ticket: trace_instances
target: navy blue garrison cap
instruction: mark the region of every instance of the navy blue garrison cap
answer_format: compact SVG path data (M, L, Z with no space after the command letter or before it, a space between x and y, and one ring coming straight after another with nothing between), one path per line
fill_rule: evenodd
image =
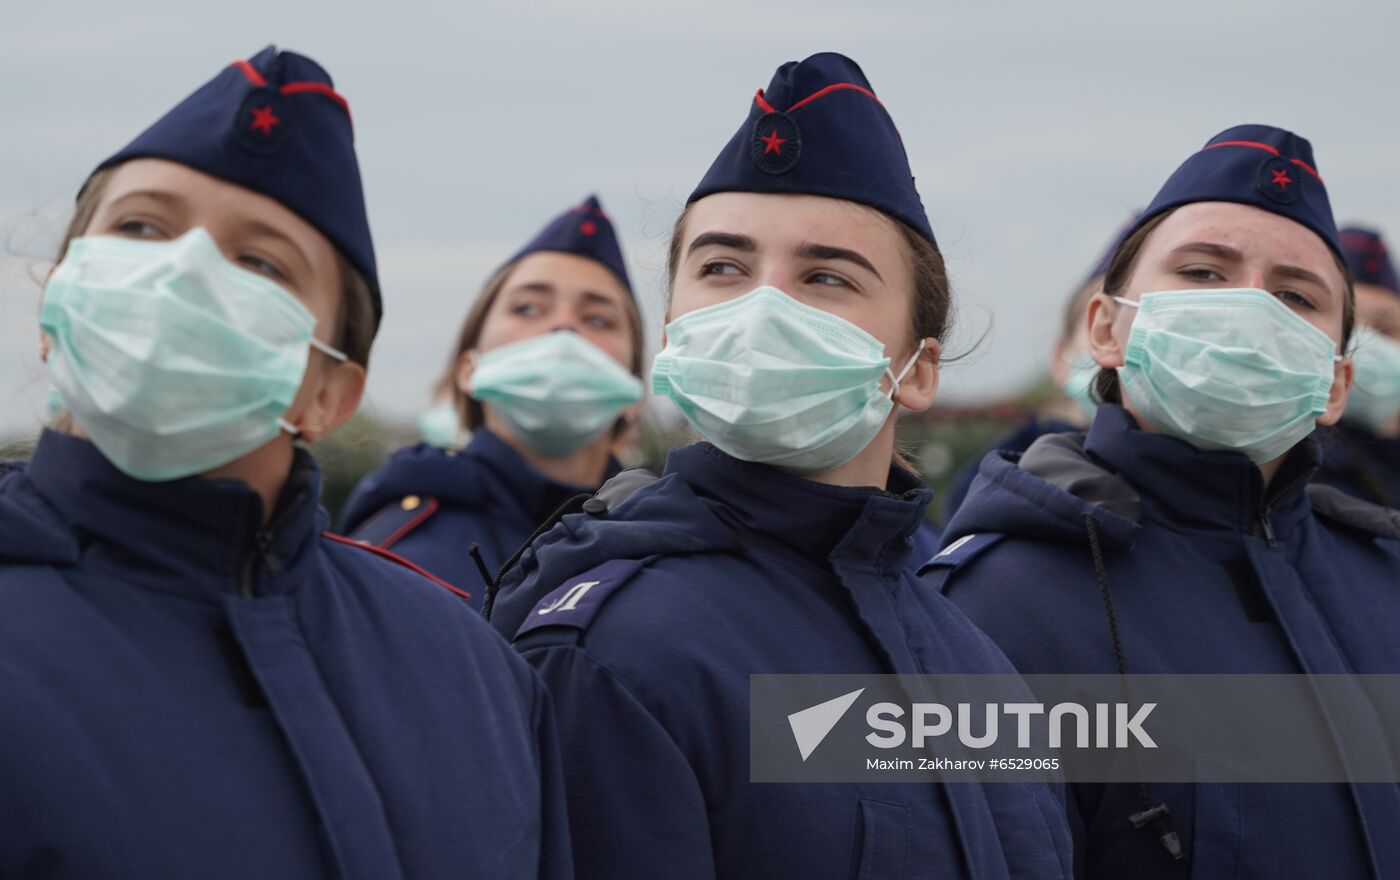
M904 222L933 243L934 235L915 186L903 145L893 120L854 61L838 53L820 53L799 62L788 62L779 67L767 89L756 92L745 120L688 199L688 204L716 192L741 192L820 195L866 204Z
M1377 231L1361 227L1349 227L1341 229L1340 236L1343 258L1355 283L1379 286L1400 295L1400 280L1383 239Z
M312 59L269 46L247 61L236 61L176 106L124 148L98 166L98 170L143 157L168 159L275 199L317 228L369 282L377 319L383 314L374 253L355 151L349 104L335 91L329 74Z
M590 195L583 203L567 210L548 224L508 262L513 263L530 254L543 251L568 253L594 260L613 272L630 294L632 289L626 270L619 242L613 224L604 211L596 195Z
M1315 232L1340 257L1341 247L1327 192L1314 160L1309 141L1291 132L1266 125L1238 125L1218 134L1179 167L1127 233L1131 234L1152 218L1174 208L1191 203L1219 201L1246 204L1294 220Z

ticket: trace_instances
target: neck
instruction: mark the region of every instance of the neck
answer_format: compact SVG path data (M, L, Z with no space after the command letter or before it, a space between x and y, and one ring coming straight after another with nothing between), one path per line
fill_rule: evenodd
M1376 435L1383 438L1395 438L1400 437L1400 413L1397 413L1388 423L1382 426L1376 431Z
M1268 489L1288 456L1288 451L1285 454L1273 460L1258 464L1262 479L1264 488ZM1139 429L1147 433L1160 433L1138 411L1126 394L1121 395L1122 406L1131 414Z
M834 486L886 488L894 449L894 435L895 413L892 413L889 419L872 441L850 461L834 469L809 476L812 481Z
M294 454L292 437L284 432L276 438L251 452L220 467L199 475L206 479L224 479L244 482L261 497L264 523L271 517L291 472Z
M1267 489L1272 483L1279 471L1284 461L1287 457L1287 452L1285 455L1273 460L1258 465L1262 475L1264 487Z
M294 451L291 436L281 432L278 437L249 453L225 465L199 475L203 478L241 481L257 492L261 499L264 522L270 518L291 471ZM78 438L92 442L80 424L73 420L68 432Z
M601 485L606 476L611 457L612 431L608 430L575 452L563 457L546 456L532 449L516 437L505 420L486 408L485 417L485 427L504 441L534 469L555 482L566 485L582 487L595 487Z

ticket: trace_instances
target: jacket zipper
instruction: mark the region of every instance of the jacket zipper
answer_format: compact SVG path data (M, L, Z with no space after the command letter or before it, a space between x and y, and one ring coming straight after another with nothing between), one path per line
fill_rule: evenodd
M259 510L252 511L256 523L249 547L245 550L240 563L238 583L238 592L243 599L255 598L257 581L264 567L274 575L279 575L286 569L274 550L276 532L305 499L306 493L304 488L287 501L280 512L268 523L262 524Z
M1262 506L1259 515L1259 523L1260 531L1270 548L1278 547L1276 537L1272 524L1272 510L1275 503L1281 498L1290 493L1299 486L1308 482L1313 476L1315 469L1308 469L1298 475L1281 489L1269 494Z

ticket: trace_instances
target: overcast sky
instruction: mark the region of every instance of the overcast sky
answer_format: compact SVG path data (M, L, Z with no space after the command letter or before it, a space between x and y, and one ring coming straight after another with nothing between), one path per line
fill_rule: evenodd
M485 277L554 214L596 190L619 226L653 340L659 324L666 233L685 199L780 63L825 50L843 51L859 61L901 130L921 194L950 267L960 314L954 353L990 326L991 335L975 356L946 370L942 395L957 400L990 399L1031 383L1043 367L1065 295L1129 211L1144 205L1178 163L1220 129L1250 121L1286 126L1311 139L1339 221L1365 220L1400 238L1400 14L1395 3L1333 2L900 2L576 0L568 3L458 2L301 3L242 0L236 4L5 0L0 24L0 432L38 426L47 383L36 356L37 284L76 191L92 167L225 65L272 43L308 54L325 65L351 104L387 309L371 369L369 405L381 415L411 417L421 406L463 316Z

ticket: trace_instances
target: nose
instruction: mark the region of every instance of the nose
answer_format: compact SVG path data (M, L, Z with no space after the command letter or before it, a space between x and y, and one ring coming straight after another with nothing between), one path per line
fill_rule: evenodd
M1267 290L1264 275L1262 271L1255 269L1249 269L1244 271L1239 280L1239 286L1245 288Z

